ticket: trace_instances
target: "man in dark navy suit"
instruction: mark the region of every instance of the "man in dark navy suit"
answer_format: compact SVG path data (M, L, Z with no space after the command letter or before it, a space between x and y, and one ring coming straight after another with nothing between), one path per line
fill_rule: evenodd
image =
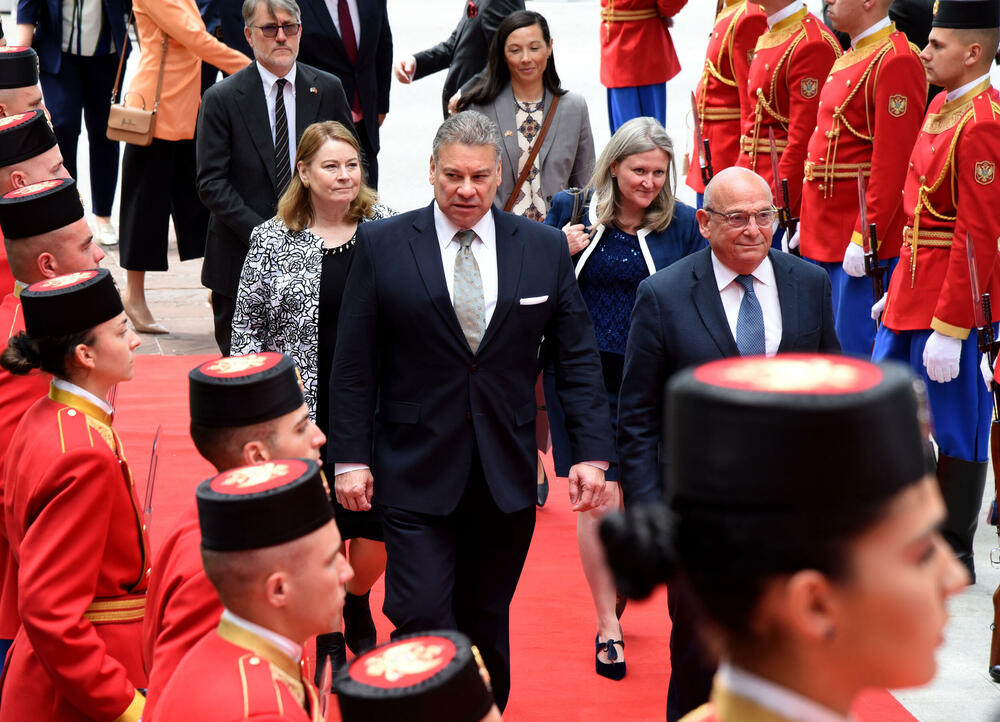
M734 167L718 172L705 189L704 208L696 212L701 232L711 246L681 260L641 282L633 309L619 401L618 453L622 490L627 507L661 500L663 491L660 460L667 455L661 448L664 389L674 372L711 360L742 355L768 355L790 352L840 352L840 345L835 332L829 278L820 268L789 254L771 250L772 224L776 215L768 183L749 169ZM714 667L697 636L692 599L686 589L678 585L669 589L668 602L673 624L670 643L671 665L667 720L676 720L708 700Z
M613 448L600 362L592 326L577 285L565 237L555 229L492 208L500 177L500 134L493 122L478 112L468 111L449 117L437 131L430 167L435 199L430 206L359 227L357 247L343 298L332 379L330 458L336 465L335 489L338 502L350 510L365 510L375 501L382 514L387 555L385 612L400 634L435 629L457 629L468 635L482 652L499 708L504 709L510 690L509 609L534 528L536 492L535 394L541 339L553 345L558 395L566 412L575 463L569 473L570 501L578 512L598 506L604 494L604 473Z

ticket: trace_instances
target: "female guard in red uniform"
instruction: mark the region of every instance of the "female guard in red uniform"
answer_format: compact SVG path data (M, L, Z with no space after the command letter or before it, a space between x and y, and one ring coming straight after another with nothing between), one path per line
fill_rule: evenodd
M604 522L602 533L622 591L644 595L660 580L690 586L701 608L704 630L722 654L710 702L688 714L683 722L795 722L848 719L855 697L865 687L906 687L927 683L935 673L934 653L947 618L946 599L968 583L968 577L937 530L946 513L936 481L927 470L921 409L910 372L900 364L876 365L849 357L788 355L771 358L739 358L713 362L682 373L670 385L665 441L670 505L640 508ZM828 442L836 429L838 444Z
M141 626L149 568L148 541L121 440L111 427L113 410L105 399L113 385L132 378L134 351L140 341L128 325L119 296L107 269L96 269L36 282L20 294L26 330L12 338L0 362L11 373L26 373L38 367L54 377L48 394L29 409L14 434L5 462L4 518L17 575L17 604L22 624L14 639L0 689L0 721L64 722L90 720L132 721L140 719L144 699L137 689L146 686L141 659Z

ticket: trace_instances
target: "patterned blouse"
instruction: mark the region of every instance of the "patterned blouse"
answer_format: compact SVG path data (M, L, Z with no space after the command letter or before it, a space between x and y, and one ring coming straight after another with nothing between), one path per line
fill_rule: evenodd
M521 103L515 97L515 120L520 154L515 180L519 177L529 154L532 144L540 131L544 120L544 109L545 97L534 103ZM540 154L535 154L532 168L518 192L517 198L510 212L538 222L544 222L546 211L546 204L542 195L539 160Z
M252 231L249 251L242 270L233 322L231 355L240 355L265 351L284 352L294 359L300 372L311 417L315 420L319 357L319 300L324 240L308 230L290 231L279 218L275 217L258 226ZM376 220L396 215L395 210L377 203L362 222Z

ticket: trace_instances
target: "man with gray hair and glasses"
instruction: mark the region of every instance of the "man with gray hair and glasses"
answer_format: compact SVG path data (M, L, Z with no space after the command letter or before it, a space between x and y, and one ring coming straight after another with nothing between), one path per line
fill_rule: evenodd
M505 708L510 689L509 607L527 554L535 522L536 465L534 389L541 341L553 345L557 392L565 409L575 462L569 474L569 501L577 512L598 506L604 493L604 474L613 449L600 361L592 326L576 281L565 237L557 230L496 209L492 204L500 181L500 134L493 122L476 111L465 111L445 119L434 139L429 179L434 189L434 202L423 208L359 227L355 255L344 293L339 324L342 329L333 367L329 466L334 463L336 499L349 510L381 509L388 560L384 612L396 627L395 635L437 629L456 629L468 635L483 654L499 709Z
M696 211L700 229L711 247L687 256L639 284L628 337L619 401L618 454L622 490L626 507L660 501L664 494L661 460L667 453L661 448L664 388L673 374L685 368L719 358L797 352L841 352L835 331L829 277L821 268L790 254L771 250L772 226L776 214L769 185L761 176L745 168L732 167L717 173L705 188L703 209ZM715 668L696 633L693 604L686 588L669 589L668 604L673 625L670 639L671 673L668 694L667 720L676 720L707 701Z
M255 62L205 91L199 116L197 134L197 187L200 198L210 213L201 281L211 292L216 341L223 356L230 352L232 322L238 285L253 228L274 216L277 204L295 171L295 157L298 139L311 123L335 119L353 132L352 113L340 80L330 74L296 61L302 29L300 9L294 0L245 0L242 7L246 38L253 51Z

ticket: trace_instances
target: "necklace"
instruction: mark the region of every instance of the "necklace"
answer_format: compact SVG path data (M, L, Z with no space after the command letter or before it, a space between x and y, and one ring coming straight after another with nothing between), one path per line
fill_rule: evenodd
M514 95L514 101L516 106L526 113L536 112L544 107L545 97L545 92L543 88L542 98L537 101L521 101Z

